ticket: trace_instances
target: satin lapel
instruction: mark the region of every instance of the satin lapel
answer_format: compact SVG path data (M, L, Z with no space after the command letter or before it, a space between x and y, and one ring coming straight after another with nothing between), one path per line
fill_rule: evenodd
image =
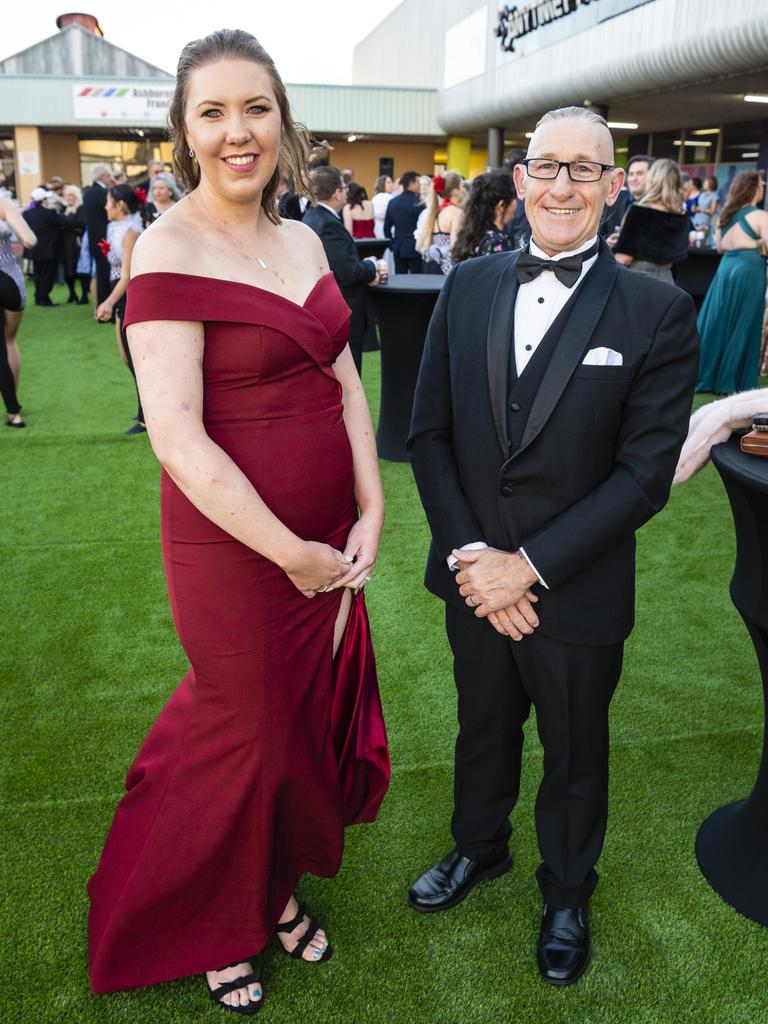
M596 264L586 276L573 299L573 306L564 327L531 408L521 445L512 458L516 458L531 443L544 427L561 396L574 371L577 367L603 313L618 272L618 265L608 248L603 244Z
M513 344L515 304L518 286L516 269L517 257L507 262L500 275L494 295L489 316L487 336L487 368L491 410L497 436L504 458L508 457L509 445L507 427L508 380L509 366Z

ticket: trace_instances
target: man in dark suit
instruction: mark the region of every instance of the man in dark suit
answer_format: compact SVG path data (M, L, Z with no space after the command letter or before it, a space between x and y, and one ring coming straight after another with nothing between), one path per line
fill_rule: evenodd
M110 295L110 268L107 260L98 245L99 241L106 239L108 221L106 211L107 191L113 181L108 167L103 164L95 164L92 169L92 184L84 194L83 201L90 254L96 265L97 306L101 304Z
M552 985L577 981L590 960L587 912L607 822L609 704L621 672L623 643L633 627L635 531L665 505L688 422L698 363L695 311L690 297L675 287L619 266L597 232L604 206L615 202L625 175L613 166L613 143L604 120L593 112L573 107L545 114L530 141L529 158L514 171L533 234L529 250L461 262L446 281L432 318L417 387L408 449L433 538L424 582L444 602L458 695L459 729L455 758L454 849L413 884L408 902L417 911L444 910L460 902L478 881L500 875L510 868L508 817L518 798L524 723L533 703L544 752L544 773L534 811L542 863L536 872L544 903L538 950L539 974Z
M530 237L530 229L525 212L525 208L523 202L518 202L511 220L506 225L504 230L512 243L513 249L517 249L525 245ZM526 158L526 153L522 150L510 150L507 155L504 162L504 168L513 178L514 174L514 168Z
M422 272L422 258L416 250L415 233L420 212L425 208L419 193L419 175L413 171L407 171L400 179L402 190L401 194L392 199L387 207L384 224L385 237L392 239L392 250L394 258L395 270L396 274L417 273Z
M57 260L57 250L59 238L59 215L54 210L46 208L45 203L53 196L48 190L39 186L32 191L31 198L32 205L22 214L37 238L36 244L27 254L33 262L33 278L35 286L35 305L49 307L59 305L51 300L50 295L55 280Z
M360 259L351 235L344 225L340 214L346 202L346 189L339 170L331 166L321 166L312 171L310 175L317 199L317 205L306 210L303 220L321 239L330 268L351 311L349 346L359 373L362 367L362 351L366 328L367 302L367 287L377 285L382 278L375 257Z
M653 162L653 158L644 154L636 154L628 160L626 185L621 189L616 202L613 207L605 211L600 227L600 235L606 238L607 244L613 249L618 239L621 225L628 209L633 203L639 201L646 192L648 172Z

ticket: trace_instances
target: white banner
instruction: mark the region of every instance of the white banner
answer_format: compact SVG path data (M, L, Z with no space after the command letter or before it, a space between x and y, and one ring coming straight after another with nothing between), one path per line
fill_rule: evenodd
M174 82L167 85L125 85L117 84L101 85L85 84L73 85L73 118L92 122L100 120L120 120L137 124L147 121L164 121L174 90Z

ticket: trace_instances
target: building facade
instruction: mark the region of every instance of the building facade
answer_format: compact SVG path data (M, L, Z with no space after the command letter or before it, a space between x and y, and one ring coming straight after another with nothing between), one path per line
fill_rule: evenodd
M524 148L538 118L548 109L573 104L591 106L607 117L614 133L619 162L636 152L672 158L696 174L717 172L726 179L738 168L768 167L768 4L763 0L560 0L512 4L491 0L406 0L355 48L353 80L357 84L391 83L438 90L437 119L448 137L449 163L468 173L471 159L497 167L505 148Z
M88 15L66 15L57 20L58 33L0 62L0 166L22 202L27 202L33 188L55 175L73 183L89 184L93 164L104 163L127 174L129 181L143 178L149 159L160 159L170 166L172 150L165 131L167 111L174 87L174 77L106 40L96 19ZM328 140L332 148L331 160L342 168L352 168L357 179L370 190L380 172L398 176L409 169L428 174L446 161L445 136L437 121L437 92L434 88L286 84L293 112L318 140Z

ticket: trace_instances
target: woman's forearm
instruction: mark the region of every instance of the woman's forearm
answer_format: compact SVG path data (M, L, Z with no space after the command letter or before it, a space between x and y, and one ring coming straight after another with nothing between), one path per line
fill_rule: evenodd
M227 454L202 430L183 438L171 436L158 441L158 430L150 415L147 423L150 439L161 462L173 481L202 514L243 544L284 568L294 561L303 542L272 513L248 479Z

